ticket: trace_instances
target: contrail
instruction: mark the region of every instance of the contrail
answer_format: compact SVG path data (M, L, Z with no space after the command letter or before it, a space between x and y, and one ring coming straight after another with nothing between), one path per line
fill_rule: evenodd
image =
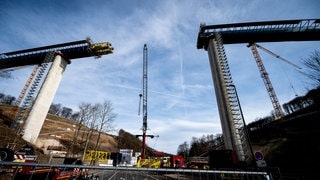
M177 35L176 38L177 36L178 48L178 52L180 64L180 69L181 87L182 91L183 99L186 99L184 98L185 96L185 91L183 71L183 62L181 46L180 38ZM187 116L186 103L187 102L183 101L184 105L185 117L187 120L188 114ZM175 20L177 19L176 10L175 12L176 7L174 5L174 14ZM176 27L175 30L176 34L178 34L177 31Z

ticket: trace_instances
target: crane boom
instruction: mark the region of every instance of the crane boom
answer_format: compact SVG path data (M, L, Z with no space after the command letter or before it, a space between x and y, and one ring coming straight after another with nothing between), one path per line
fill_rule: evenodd
M261 58L257 50L257 47L255 43L253 43L248 46L249 47L250 47L252 51L253 55L255 59L259 70L270 98L275 112L276 119L279 119L283 117L284 115L282 109L275 92L270 80L267 72L264 66Z
M272 55L281 60L297 68L298 69L302 69L302 68L286 59L280 56L265 48L260 45L259 45L255 43L256 47L257 47Z

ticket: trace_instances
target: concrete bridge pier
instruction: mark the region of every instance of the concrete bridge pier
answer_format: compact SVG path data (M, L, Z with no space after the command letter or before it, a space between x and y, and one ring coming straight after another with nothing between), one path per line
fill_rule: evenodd
M23 134L22 138L27 141L35 145L46 117L60 83L62 78L63 73L68 63L68 62L59 55L56 55L54 61L53 61L45 79L41 86L38 94L27 118L24 125Z

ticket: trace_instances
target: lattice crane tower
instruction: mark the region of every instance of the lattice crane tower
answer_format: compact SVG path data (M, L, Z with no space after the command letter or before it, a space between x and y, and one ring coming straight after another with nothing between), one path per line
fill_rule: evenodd
M197 44L197 49L204 49L208 52L209 60L216 97L220 118L225 146L225 149L235 150L238 160L249 162L253 159L252 147L250 150L250 143L246 132L246 128L235 86L232 81L231 73L228 64L227 58L224 49L224 44L237 44L242 43L269 42L296 41L316 41L320 40L320 19L300 19L295 20L272 21L256 22L251 22L230 24L210 25L201 24L198 35Z
M147 120L147 103L148 77L148 55L147 46L148 45L144 44L143 51L143 64L142 83L142 94L139 94L140 98L139 107L139 111L138 113L140 114L141 97L142 99L142 114L143 118L142 131L142 135L136 135L136 137L138 137L142 136L142 142L141 159L143 159L144 160L146 156L146 138L148 137L153 138L156 136L152 135L148 135L146 134L148 129Z

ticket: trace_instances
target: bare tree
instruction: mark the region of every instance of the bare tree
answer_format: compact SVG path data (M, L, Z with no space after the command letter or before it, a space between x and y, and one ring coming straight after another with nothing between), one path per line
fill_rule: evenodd
M96 143L94 147L94 151L99 149L99 143L101 135L101 133L105 132L109 132L114 130L114 126L113 123L117 115L113 112L113 110L112 105L110 101L105 101L103 104L97 103L93 105L89 103L82 103L79 107L80 110L75 117L75 121L77 122L77 127L75 131L72 144L72 149L76 143L77 144L78 137L79 133L80 132L82 127L87 126L88 130L87 131L83 133L83 139L81 140L85 139L85 142L83 156L83 161L87 150L90 146L90 141L92 138L94 132L97 131L98 135ZM94 161L93 160L90 164L94 163Z
M0 70L0 78L7 79L13 78L11 74L11 71L13 70Z
M63 107L61 113L61 117L67 118L67 119L71 118L72 113L72 109L67 107Z
M80 113L78 112L76 112L72 114L70 118L72 119L70 120L78 121L78 120L80 117Z
M179 145L178 147L177 154L180 155L184 156L184 160L185 158L187 161L189 154L189 149L190 151L189 144L185 141L184 143Z
M2 93L0 93L0 101L2 104L3 99L6 95Z
M312 84L319 88L320 84L320 51L316 50L310 55L310 57L303 59L303 63L306 68L307 68L307 72L302 74L306 75L310 80L311 80Z
M99 147L99 145L100 137L102 132L110 132L116 130L114 129L114 125L113 123L117 115L118 114L113 113L113 109L112 104L110 101L104 101L104 103L102 104L98 104L97 119L97 125L98 137L94 148L96 151Z
M61 104L56 104L52 103L49 110L49 113L57 116L60 114L61 110Z
M79 115L75 120L77 123L76 129L75 129L72 143L71 147L71 151L73 155L74 153L74 147L78 142L78 137L79 133L81 130L90 119L91 117L90 108L91 110L91 104L89 103L81 103L79 106L80 112L79 110Z
M95 129L96 129L97 123L96 125L97 120L98 104L93 105L95 106L90 106L90 111L89 111L91 116L89 117L91 117L89 121L87 123L87 127L88 125L89 129L86 135L86 140L84 149L84 153L85 153L88 147L89 143L90 140L92 136ZM93 163L93 162L94 161L90 162L90 164Z
M14 104L14 103L16 99L14 96L1 94L0 97L0 102L6 104L10 105Z

